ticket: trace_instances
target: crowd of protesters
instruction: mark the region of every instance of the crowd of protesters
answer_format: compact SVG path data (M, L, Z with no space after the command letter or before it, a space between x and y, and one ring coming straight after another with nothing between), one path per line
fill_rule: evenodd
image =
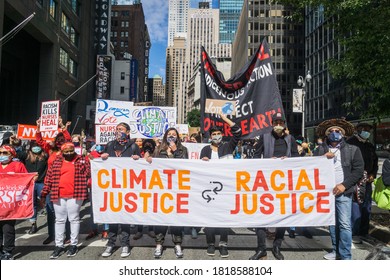
M242 130L226 116L221 114L221 119L230 127L233 137L223 142L223 127L212 127L209 132L211 139L204 139L201 133L195 133L181 139L178 131L174 128L169 128L161 139L131 139L130 126L126 123L121 123L116 126L116 138L106 145L98 145L86 146L85 138L78 134L70 135L68 129L70 122L64 123L59 119L59 132L53 141L48 142L43 140L40 130L40 120L37 120L36 140L22 147L20 140L10 133L4 134L0 150L0 173L13 172L17 173L36 172L33 196L34 214L30 219L31 225L28 234L36 234L38 230L37 219L40 208L45 209L48 236L42 243L46 245L54 244L55 248L49 258L56 259L65 252L69 258L77 255L81 223L80 218L80 211L84 201L91 200L90 161L99 158L104 160L110 157L130 157L134 160L145 160L151 163L154 158L165 158L188 159L188 152L183 142L210 143L200 151L200 159L207 161L211 159L246 159L324 156L334 162L335 176L334 186L336 225L329 227L333 250L324 256L325 259L352 259L351 248L352 242L361 243L361 237L367 236L371 210L372 183L377 176L378 162L374 147L369 141L372 125L365 123L360 123L355 127L344 119L333 119L322 122L317 128L316 147L311 147L302 136L295 137L289 133L284 116L277 112L272 119L272 131L250 140L240 140ZM114 251L118 235L121 248L121 257L126 259L131 253L130 237L132 228L136 229L134 240L141 239L145 227L148 229L148 235L155 240L154 258L158 259L162 257L165 238L168 231L168 226L154 225L104 224L101 238L107 240L106 247L101 257L110 257ZM214 257L217 243L221 258L229 257L228 246L229 229L207 227L202 230L206 236L206 255ZM1 260L13 259L13 251L15 247L15 220L0 220ZM272 253L276 259L283 260L282 244L287 229L289 238L295 238L296 227L275 229ZM252 260L266 259L267 255L266 246L267 228L254 228L257 239L257 246L254 254L248 258ZM186 229L178 224L169 228L177 258L184 258L183 233ZM98 226L92 222L89 226L88 240L99 236ZM357 194L354 187L359 183L364 185L364 194ZM202 228L190 228L192 238L196 238ZM309 228L301 228L302 235L312 238ZM367 174L366 181L362 181L363 174ZM219 233L219 244L215 239ZM90 206L90 215L94 215Z

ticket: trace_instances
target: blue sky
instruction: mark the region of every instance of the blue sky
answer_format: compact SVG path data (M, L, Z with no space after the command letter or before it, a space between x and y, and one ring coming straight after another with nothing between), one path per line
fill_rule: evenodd
M150 66L149 73L149 77L152 77L157 74L163 77L165 82L165 55L167 46L168 20L168 0L141 0L142 3L146 21L146 25L147 24L152 45L150 52L150 56L149 60ZM128 4L132 4L134 0L119 0L118 3L123 5ZM190 4L192 8L193 7L197 7L200 0L191 0ZM213 0L213 8L217 7L218 3L218 0Z

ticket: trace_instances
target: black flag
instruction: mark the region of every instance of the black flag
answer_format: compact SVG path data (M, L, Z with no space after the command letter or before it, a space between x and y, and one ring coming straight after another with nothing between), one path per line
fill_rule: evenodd
M276 74L272 63L268 45L265 39L256 52L250 59L240 72L236 74L227 81L225 81L221 73L215 67L203 47L201 54L201 128L207 138L209 134L208 131L213 126L223 126L224 136L231 136L229 126L226 124L215 114L205 113L205 109L206 99L218 99L236 101L236 114L232 120L242 128L242 139L249 139L272 130L272 115L277 112L281 112L284 115L281 98L276 78Z

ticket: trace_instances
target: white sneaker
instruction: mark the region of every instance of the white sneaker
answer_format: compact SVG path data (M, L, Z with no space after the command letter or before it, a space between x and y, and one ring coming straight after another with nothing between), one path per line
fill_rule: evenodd
M176 257L179 258L183 258L183 254L184 255L182 250L181 245L175 245L174 249Z
M124 246L123 248L122 246L122 251L120 257L123 258L130 256L131 252L128 246Z
M156 247L155 251L154 252L154 258L158 259L161 258L162 254L163 247L161 246L163 245L158 244Z
M336 252L333 251L323 256L324 259L329 260L336 260Z
M107 246L105 250L102 254L101 256L104 257L108 257L112 255L113 251L114 248L111 246Z

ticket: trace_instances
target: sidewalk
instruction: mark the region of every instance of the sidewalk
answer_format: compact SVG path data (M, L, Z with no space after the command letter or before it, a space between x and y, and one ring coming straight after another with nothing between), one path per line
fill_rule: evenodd
M370 225L370 230L369 234L374 238L388 245L390 245L390 211L381 209L376 206L377 205L372 205L372 215L381 216L371 220Z

